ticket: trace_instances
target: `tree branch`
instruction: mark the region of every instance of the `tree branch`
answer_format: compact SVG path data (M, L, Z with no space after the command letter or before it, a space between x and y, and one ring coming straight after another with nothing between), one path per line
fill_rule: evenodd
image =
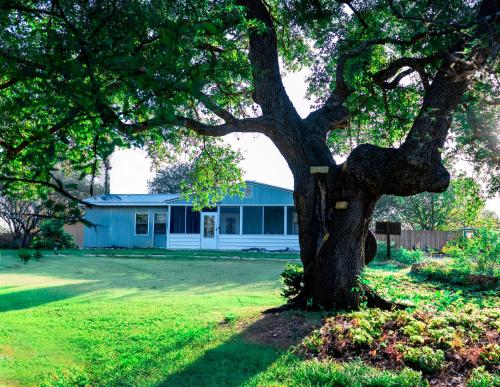
M428 78L424 68L424 66L433 62L438 58L438 53L430 56L422 58L417 58L405 57L399 58L390 63L386 68L374 74L373 77L374 82L385 89L393 89L398 86L401 79L415 71L419 74L425 90L427 90L429 86ZM396 76L394 80L390 82L386 82L396 75L400 69L405 67L409 67L411 71L406 70Z
M494 30L493 39L488 39L488 45L480 45L473 47L469 56L464 58L463 53L469 41L463 37L445 57L424 98L421 109L405 141L399 149L386 149L367 144L360 145L349 156L343 168L344 172L348 171L375 194L392 194L406 196L425 191L434 192L443 192L449 184L450 175L441 162L441 153L452 119L453 114L473 76L487 61L490 55L495 55L500 41L500 16L496 10L495 0L483 0L478 16L478 20L487 21L488 25L480 23L474 38L484 41Z
M227 122L232 122L236 120L237 120L237 118L233 116L230 112L224 109L212 101L210 96L209 96L201 92L196 94L197 99L198 99L204 104L206 108L210 110L219 117L226 121Z
M255 20L261 23L265 29L261 27L250 27L248 31L249 39L249 57L252 69L253 83L255 91L253 95L255 102L259 104L264 115L272 116L273 114L286 112L291 113L298 119L300 118L288 97L284 88L280 74L276 33L271 16L264 2L260 0L239 0L238 3L246 8L247 18Z
M190 118L178 116L176 124L192 130L201 135L210 136L222 136L236 132L246 132L248 133L253 132L266 133L273 128L272 124L273 120L265 116L254 118L237 119L237 120L227 123L219 125L207 125Z

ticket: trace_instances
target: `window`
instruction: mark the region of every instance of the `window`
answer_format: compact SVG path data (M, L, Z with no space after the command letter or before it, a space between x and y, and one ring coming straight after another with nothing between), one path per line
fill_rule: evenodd
M154 216L154 234L157 235L162 235L166 234L167 226L167 215L166 211L161 213L155 213Z
M213 215L205 215L204 217L203 238L208 238L213 239L215 236L215 216Z
M139 213L139 212L135 214L135 234L138 235L148 235L148 228L149 218L148 213Z
M240 234L240 207L220 207L220 234Z
M263 212L263 206L244 206L243 209L243 234L262 234L263 228L263 218L262 220Z
M192 210L192 207L187 207L186 218L186 233L193 234L199 234L200 232L200 212L196 212Z
M287 234L294 235L298 235L299 232L298 227L298 218L296 210L294 207L287 207Z
M185 232L186 210L186 206L171 206L171 210L170 233L177 234L181 233L184 234Z
M265 206L264 209L264 234L284 234L284 207L280 206Z

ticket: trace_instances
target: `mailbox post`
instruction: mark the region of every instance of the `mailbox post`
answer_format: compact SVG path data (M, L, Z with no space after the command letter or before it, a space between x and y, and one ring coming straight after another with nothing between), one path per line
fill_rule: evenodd
M378 222L377 220L376 225L375 233L378 234L386 235L387 237L387 260L390 260L390 235L401 235L401 223L399 222Z

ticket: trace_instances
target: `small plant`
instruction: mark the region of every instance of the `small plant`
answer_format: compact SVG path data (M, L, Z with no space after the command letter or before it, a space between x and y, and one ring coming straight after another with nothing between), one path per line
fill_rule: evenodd
M484 352L481 353L481 357L483 361L486 365L496 365L500 364L500 345L499 345L495 343L487 344L484 348Z
M441 349L435 350L427 346L420 348L407 348L404 353L403 359L405 363L424 372L431 374L435 373L441 369L444 365L444 353Z
M21 260L24 264L27 264L31 257L31 253L30 250L26 249L19 249L18 251L18 255Z
M303 280L303 269L302 265L298 264L287 263L284 270L281 275L283 285L281 294L290 301L298 296L302 290L304 285Z
M64 225L64 221L60 219L49 219L44 221L40 225L40 232L33 240L32 244L34 248L43 249L51 249L58 248L62 249L69 248L73 248L76 246L72 235L64 231L63 227Z
M425 253L421 250L417 249L413 250L408 250L403 247L397 248L392 242L390 250L391 255L391 259L395 261L405 265L410 265L422 261L425 257ZM380 261L387 261L387 243L378 241L377 244L377 251L375 256L375 260Z
M485 387L496 386L500 385L500 376L493 375L486 371L484 367L479 367L473 370L467 383L467 387Z

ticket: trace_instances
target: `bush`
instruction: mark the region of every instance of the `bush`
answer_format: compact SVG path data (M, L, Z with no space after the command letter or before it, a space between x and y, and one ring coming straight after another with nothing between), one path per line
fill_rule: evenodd
M500 385L500 376L493 375L486 371L484 367L479 367L474 369L470 376L470 377L467 383L467 387L485 387L496 386Z
M408 265L418 262L422 261L425 257L424 251L418 249L412 250L408 250L402 247L397 249L392 242L391 247L391 259L403 264ZM382 261L386 261L387 251L387 246L386 242L377 241L377 251L375 256L375 260Z
M303 265L297 264L287 263L284 270L281 274L282 281L283 285L281 295L286 298L289 300L292 300L299 295L304 286L303 279Z
M418 369L430 374L435 373L441 369L444 365L444 353L441 349L434 350L427 346L419 348L409 348L405 351L403 359L405 363Z
M469 238L463 236L447 243L443 250L453 259L452 268L453 269L465 275L476 274L482 274L499 277L500 273L500 232L496 229L480 228L475 231L473 237Z
M22 262L25 264L30 260L31 256L32 255L30 250L26 249L19 249L18 251L18 255Z
M63 230L64 221L60 219L52 219L41 222L40 226L40 233L33 239L32 246L37 249L50 249L59 248L57 249L74 248L76 246L73 240L73 236Z

